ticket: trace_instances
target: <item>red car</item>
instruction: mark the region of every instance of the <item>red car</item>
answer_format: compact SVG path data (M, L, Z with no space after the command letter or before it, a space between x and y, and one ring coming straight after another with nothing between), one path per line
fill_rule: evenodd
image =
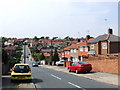
M93 69L92 68L91 64L90 64L86 62L81 61L77 62L73 62L71 66L68 67L69 72L74 71L78 74L80 72L89 72Z

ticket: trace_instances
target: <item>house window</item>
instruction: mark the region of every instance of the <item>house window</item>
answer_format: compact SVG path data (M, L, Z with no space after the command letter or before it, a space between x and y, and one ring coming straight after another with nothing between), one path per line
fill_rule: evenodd
M102 43L102 49L107 49L107 43Z
M86 45L85 47L85 51L87 52L88 51L88 47Z
M78 50L74 49L74 53L78 52L76 51Z
M64 55L64 52L62 52L62 55Z
M66 54L67 54L66 50L65 53Z
M91 47L91 49L94 49L94 44L92 44Z
M83 51L83 47L81 45L80 47L80 51Z
M69 55L69 50L68 53Z
M73 53L73 49L71 49L71 53Z

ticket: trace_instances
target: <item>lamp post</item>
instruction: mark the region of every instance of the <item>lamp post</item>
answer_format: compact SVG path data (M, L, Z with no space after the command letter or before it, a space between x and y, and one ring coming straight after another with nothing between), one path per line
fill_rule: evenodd
M26 53L25 49L26 49L25 45L23 45L24 49L24 63L26 63L26 58L25 55L26 57Z
M24 63L26 63L26 47L27 43L25 42L23 43L24 55Z

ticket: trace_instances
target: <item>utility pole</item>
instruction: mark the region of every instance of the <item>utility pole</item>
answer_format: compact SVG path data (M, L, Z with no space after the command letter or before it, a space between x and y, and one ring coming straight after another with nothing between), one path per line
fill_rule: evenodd
M26 47L27 46L23 45L24 49L24 63L26 63L26 50L25 52Z

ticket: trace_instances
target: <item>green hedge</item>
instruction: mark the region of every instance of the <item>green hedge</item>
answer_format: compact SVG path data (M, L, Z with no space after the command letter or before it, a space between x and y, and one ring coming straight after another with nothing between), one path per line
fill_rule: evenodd
M11 69L14 65L15 64L20 62L19 59L12 59L14 60L9 60L10 67Z

